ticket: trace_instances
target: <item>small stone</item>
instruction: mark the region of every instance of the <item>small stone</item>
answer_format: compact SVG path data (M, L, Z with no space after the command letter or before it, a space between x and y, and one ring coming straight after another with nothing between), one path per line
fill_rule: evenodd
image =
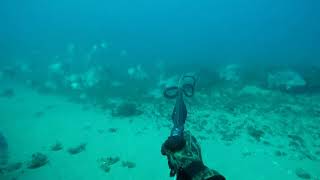
M77 146L73 147L72 147L68 149L69 154L74 155L79 153L85 150L86 149L86 145L88 144L85 143L83 143Z
M63 149L63 147L61 143L59 142L57 142L51 146L51 150L54 151L59 151Z
M137 167L135 166L137 165L133 162L127 161L123 161L122 164L123 168L124 167L130 168L129 169Z
M255 153L251 152L244 152L241 154L245 157L251 156Z
M255 140L259 142L260 141L262 136L264 136L265 133L261 130L259 130L251 126L250 125L247 129L249 135L255 139Z
M301 168L298 168L298 170L297 168L295 172L298 177L304 179L311 179L311 175L305 170Z
M128 117L140 115L143 113L142 111L138 110L138 108L136 104L127 102L123 102L125 103L122 103L114 109L112 111L112 116Z
M39 112L36 112L32 115L36 118L40 118L44 116L46 114L42 111L37 111Z
M119 157L105 157L107 158L102 158L99 160L103 163L101 164L105 164L109 166L113 165L121 160L120 159Z
M101 164L100 167L100 169L104 170L103 171L107 173L110 172L111 167L106 164Z
M28 168L31 169L35 169L43 166L47 164L48 163L48 159L46 155L41 153L36 153L32 155L32 158L31 162L29 162Z
M275 156L281 157L282 156L286 156L287 154L287 153L277 150L274 152Z
M100 169L101 169L105 172L109 172L111 168L111 166L120 161L120 158L118 157L105 157L107 158L102 158L98 159L98 162L100 162Z
M109 127L108 132L113 133L115 133L119 130L116 128L110 128Z

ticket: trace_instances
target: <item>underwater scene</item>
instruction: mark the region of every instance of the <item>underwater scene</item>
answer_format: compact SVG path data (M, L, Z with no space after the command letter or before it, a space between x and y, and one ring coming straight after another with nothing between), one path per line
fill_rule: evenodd
M39 0L2 0L0 4L0 180L150 180L241 180L281 180L320 180L320 1L312 0L303 1L299 0L205 0L199 1L183 0L90 0L45 1Z

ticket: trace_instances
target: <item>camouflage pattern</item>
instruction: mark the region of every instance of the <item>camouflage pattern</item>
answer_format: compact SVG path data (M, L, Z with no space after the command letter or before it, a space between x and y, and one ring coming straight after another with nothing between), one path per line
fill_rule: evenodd
M184 138L185 136L186 143L185 147L181 150L177 152L174 153L168 150L166 153L168 160L174 168L176 170L187 167L191 162L196 161L202 161L200 145L199 145L194 136L193 137L189 131L188 131L184 133Z
M184 134L185 139L186 143L185 147L181 150L177 152L172 152L168 150L166 150L165 155L166 153L169 162L172 166L174 172L177 173L179 170L184 169L188 166L193 162L198 161L202 162L201 149L199 144L194 136L188 131L187 130ZM205 167L205 169L197 174L196 175L192 180L204 180L219 174L218 172L214 170L210 170L209 168Z
M202 171L194 177L193 178L192 180L206 180L210 178L211 177L216 176L214 175L219 175L219 173L217 171L213 170L210 169L206 167L207 168L203 171Z

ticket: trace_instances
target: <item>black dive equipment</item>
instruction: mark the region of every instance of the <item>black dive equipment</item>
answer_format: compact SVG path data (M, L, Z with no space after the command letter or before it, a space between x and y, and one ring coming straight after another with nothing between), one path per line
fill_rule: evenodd
M176 99L176 101L172 114L173 127L171 131L171 138L175 137L176 138L181 137L179 138L183 138L184 127L185 121L187 117L187 109L184 100L184 96L188 97L192 97L194 95L194 91L196 80L196 78L192 75L183 75L180 79L178 85L176 86L167 87L164 91L164 96L169 99Z

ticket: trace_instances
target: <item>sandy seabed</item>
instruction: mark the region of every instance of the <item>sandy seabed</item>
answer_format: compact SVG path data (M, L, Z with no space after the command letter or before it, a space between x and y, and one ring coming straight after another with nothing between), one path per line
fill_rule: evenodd
M9 160L8 164L18 162L24 163L20 169L0 174L0 180L44 180L94 180L104 179L117 180L124 179L141 180L146 179L161 180L170 179L166 158L160 155L160 146L169 133L167 117L162 117L157 119L149 113L127 118L112 117L110 112L88 107L68 101L65 97L61 97L37 93L31 89L15 85L15 96L11 98L0 97L0 132L5 135L9 145ZM226 140L228 136L221 138L222 131L213 124L218 122L214 119L221 117L224 112L218 112L218 109L213 109L209 108L200 110L198 114L203 114L202 120L205 116L208 120L201 129L197 131L191 129L195 124L188 126L198 139L202 147L203 159L208 166L217 170L223 174L229 179L263 180L276 179L288 180L303 179L297 175L297 169L301 168L314 179L320 179L320 163L319 159L320 141L303 139L308 146L308 150L299 149L295 151L291 151L287 142L289 137L284 138L276 131L273 136L268 134L261 137L252 138L245 130L237 133L235 140ZM32 155L38 152L48 155L48 163L41 167L34 169L27 168ZM120 157L119 161L111 166L108 172L102 171L99 160L105 157ZM69 154L68 149L82 143L86 144L85 150L77 154ZM58 151L52 151L51 146L57 142L61 142L63 148ZM253 114L238 115L238 123L246 117L254 118ZM127 161L134 163L133 167L129 168L122 165ZM319 119L311 121L319 129ZM190 115L191 119L195 119L197 108ZM301 136L306 138L310 135L303 131ZM228 119L231 114L226 114L222 116ZM260 117L256 117L252 123L256 122ZM270 125L281 122L273 121ZM230 131L235 130L229 127Z

